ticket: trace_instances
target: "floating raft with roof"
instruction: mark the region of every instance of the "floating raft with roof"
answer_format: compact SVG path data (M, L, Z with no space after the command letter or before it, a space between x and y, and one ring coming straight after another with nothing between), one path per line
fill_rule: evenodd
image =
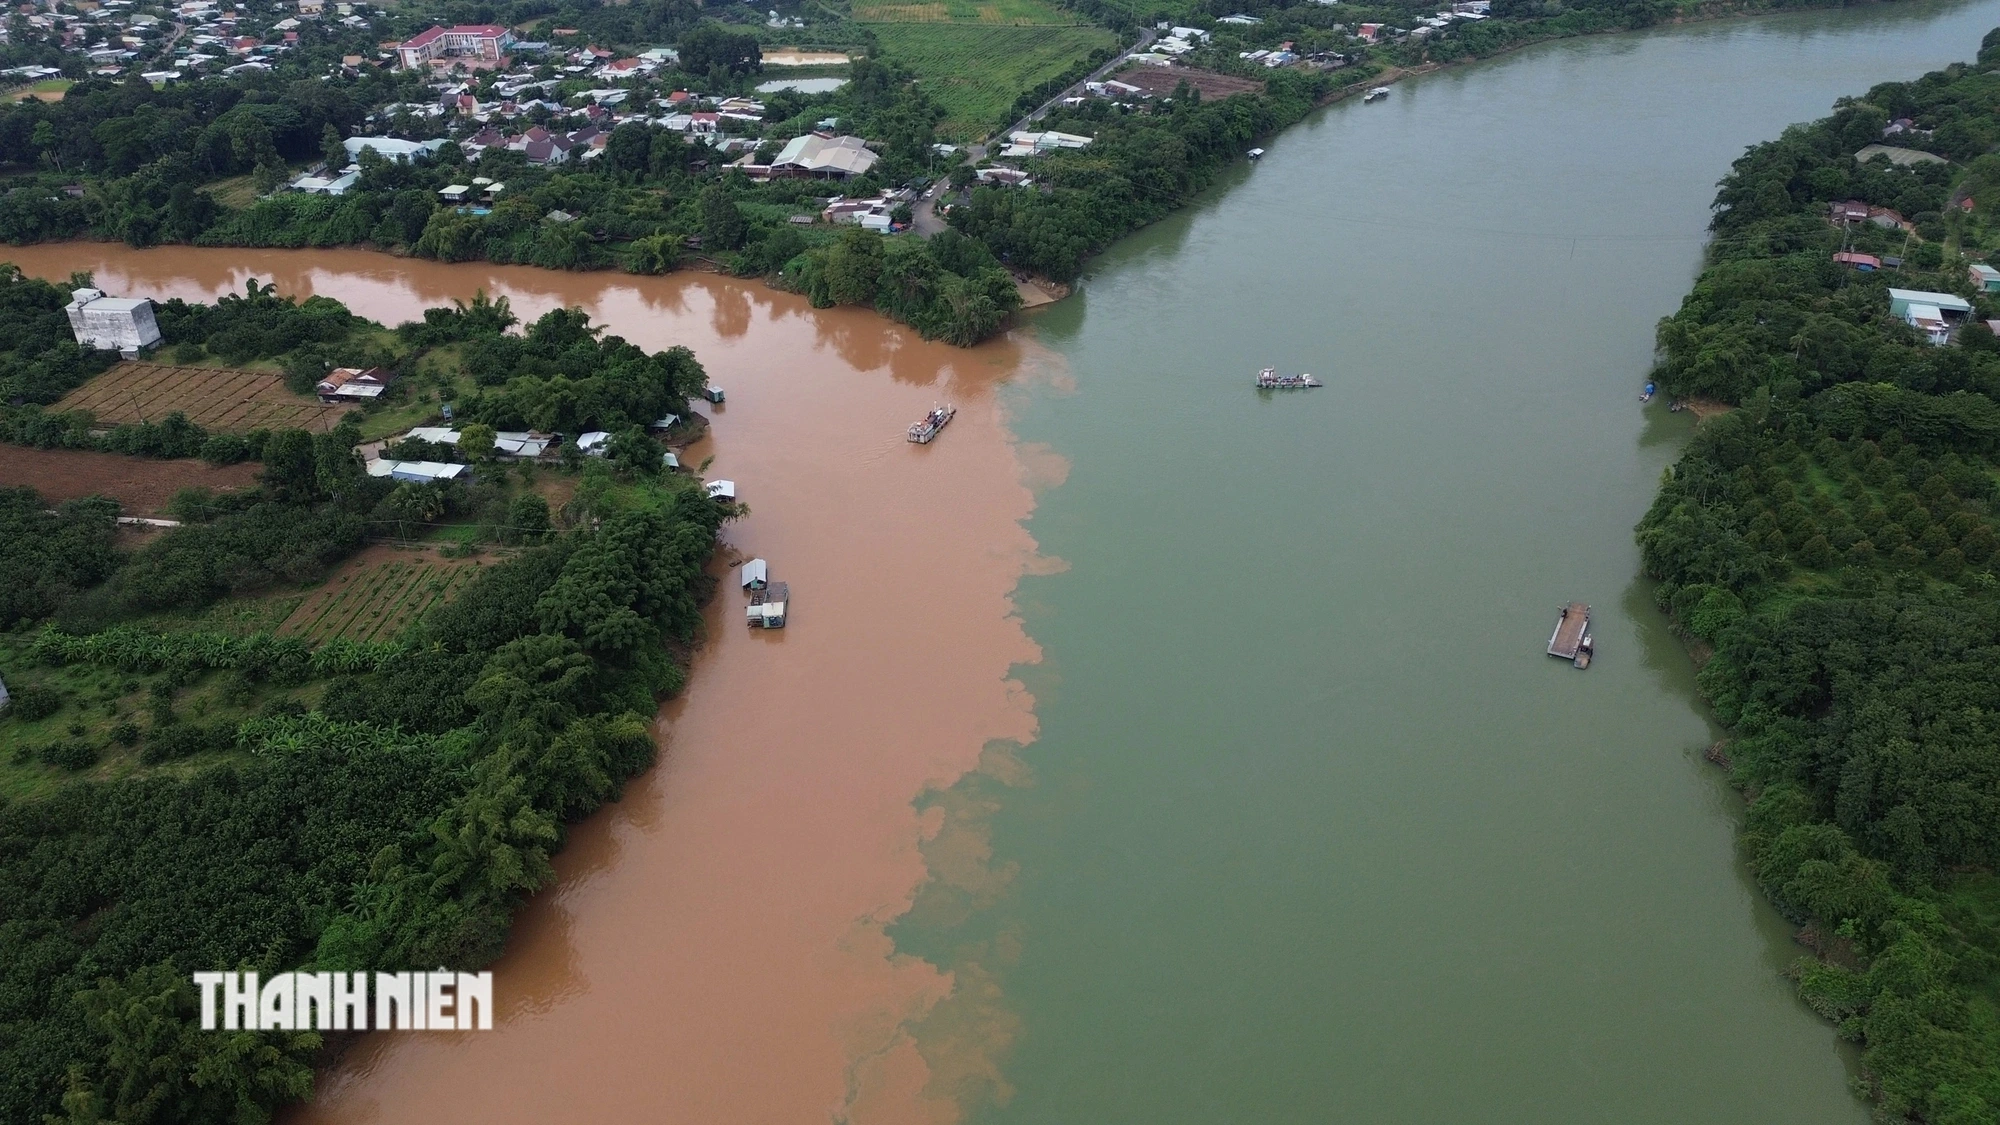
M1580 669L1588 667L1593 653L1593 641L1590 631L1590 605L1576 601L1562 608L1548 646L1548 655L1570 660Z

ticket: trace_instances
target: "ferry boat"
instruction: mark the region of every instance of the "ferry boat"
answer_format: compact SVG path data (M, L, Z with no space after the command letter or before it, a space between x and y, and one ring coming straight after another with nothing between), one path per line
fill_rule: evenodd
M1374 102L1386 97L1390 92L1390 88L1386 86L1378 86L1367 91L1364 97L1364 102Z
M955 415L955 406L947 404L942 406L935 407L920 421L910 426L907 432L907 440L912 443L929 444Z
M1649 402L1656 395L1656 386L1652 381L1645 384L1640 396L1640 400L1643 404Z
M1316 388L1324 385L1310 374L1288 375L1278 375L1274 368L1267 367L1261 370L1255 379L1255 385L1259 390Z

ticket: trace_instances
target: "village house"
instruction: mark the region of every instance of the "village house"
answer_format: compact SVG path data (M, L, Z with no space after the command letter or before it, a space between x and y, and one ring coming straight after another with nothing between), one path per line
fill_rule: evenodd
M371 477L386 477L396 481L416 483L430 483L438 481L458 479L469 474L469 467L463 464L425 461L402 461L379 459L367 463L366 470Z
M1990 293L2000 292L2000 269L1981 263L1972 264L1969 270L1972 282L1981 292Z
M419 142L383 137L349 137L342 143L351 160L358 162L362 151L372 151L377 155L391 161L408 161L420 155L430 155L444 144L443 138Z
M1843 251L1834 253L1832 260L1837 264L1846 265L1863 272L1871 272L1881 268L1882 262L1876 256L1854 252Z
M532 459L540 457L556 440L553 435L530 431L500 431L495 434L494 455L507 459ZM425 426L413 428L404 435L405 439L456 447L461 439L462 432L448 427Z
M1934 345L1942 345L1949 342L1953 328L1971 316L1973 309L1969 302L1954 294L1892 288L1888 290L1891 315L1898 317L1924 335L1927 341Z
M831 137L815 133L791 139L771 162L772 176L784 177L844 178L867 173L880 158L867 148L864 139L854 136Z
M1062 148L1076 149L1088 146L1093 141L1090 137L1053 131L1037 132L1017 131L1009 134L1009 142L997 155L1001 158L1019 158L1037 155Z
M385 391L393 376L388 370L376 366L366 369L338 368L329 372L326 378L316 384L316 394L323 403L372 401Z
M152 302L145 298L112 298L93 288L78 288L72 292L73 300L64 309L79 346L100 350L115 350L126 356L136 355L138 350L159 343L162 335L155 318Z
M290 190L311 194L336 196L343 195L358 181L359 173L358 169L335 176L302 175L288 184Z

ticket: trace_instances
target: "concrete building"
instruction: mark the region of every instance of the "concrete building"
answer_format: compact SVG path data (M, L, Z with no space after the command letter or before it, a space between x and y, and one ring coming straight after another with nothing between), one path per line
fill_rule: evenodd
M129 356L160 341L162 335L157 325L151 300L143 298L112 298L93 288L80 288L73 291L73 301L64 308L78 343L87 348L118 351Z
M1975 263L1969 267L1972 283L1981 291L1987 293L2000 292L2000 270L1988 265Z
M396 47L399 65L405 69L421 68L434 62L496 65L502 61L516 40L506 27L495 25L459 25L448 28L435 26Z

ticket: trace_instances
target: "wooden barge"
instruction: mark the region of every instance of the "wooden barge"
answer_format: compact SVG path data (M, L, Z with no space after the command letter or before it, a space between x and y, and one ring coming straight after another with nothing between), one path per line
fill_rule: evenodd
M1578 669L1587 668L1592 658L1593 640L1590 631L1590 605L1575 601L1562 608L1548 646L1548 655L1571 660Z

